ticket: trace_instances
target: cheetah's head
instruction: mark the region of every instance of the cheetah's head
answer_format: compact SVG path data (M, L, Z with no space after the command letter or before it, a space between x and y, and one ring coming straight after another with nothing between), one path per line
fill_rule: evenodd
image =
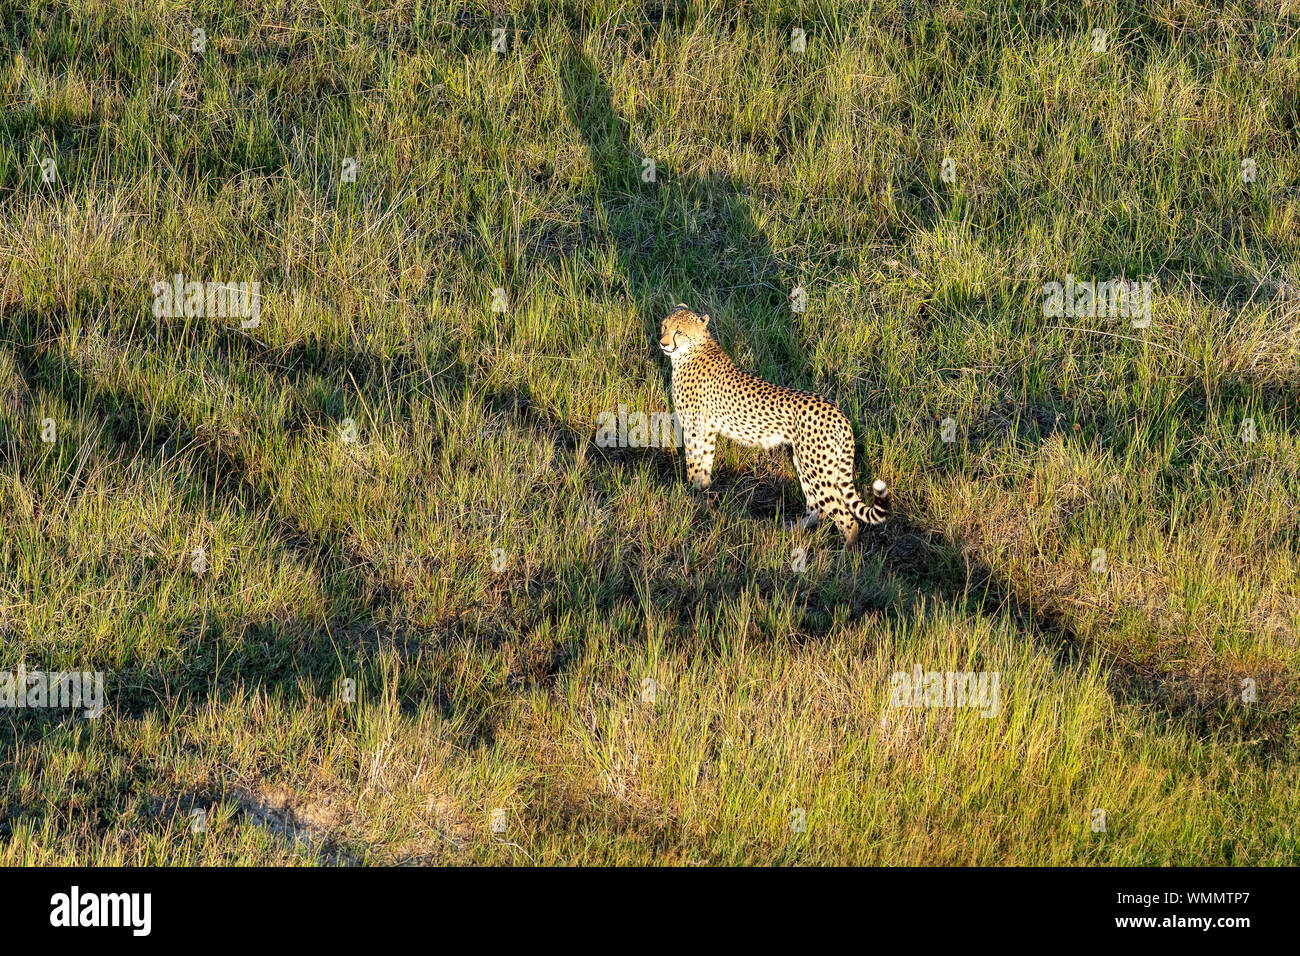
M711 337L707 329L709 314L698 315L683 304L679 304L662 322L660 344L663 351L674 361L684 358L692 347L705 344Z

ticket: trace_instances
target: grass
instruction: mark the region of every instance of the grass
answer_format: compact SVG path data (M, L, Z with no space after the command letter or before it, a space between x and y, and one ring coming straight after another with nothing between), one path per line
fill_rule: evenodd
M0 666L105 671L106 714L0 710L0 862L11 864L1296 864L1300 803L1300 560L1300 42L1294 15L1253 3L667 3L17 2L0 0ZM887 530L846 551L834 527L785 532L803 507L788 454L721 446L711 493L689 490L678 448L599 448L594 439L601 412L670 408L657 323L678 300L704 312L732 358L774 382L817 390L842 407L858 435L858 485L885 477L897 511ZM1043 315L1043 284L1067 278L1150 280L1153 322ZM261 322L153 315L153 281L178 273L199 281L261 282ZM891 674L914 668L997 673L999 711L891 706Z

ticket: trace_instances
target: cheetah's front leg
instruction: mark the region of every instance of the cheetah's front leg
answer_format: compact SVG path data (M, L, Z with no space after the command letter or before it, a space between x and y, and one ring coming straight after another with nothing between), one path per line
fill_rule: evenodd
M685 438L685 449L687 477L696 490L706 490L711 484L711 474L718 431L706 425L692 428Z

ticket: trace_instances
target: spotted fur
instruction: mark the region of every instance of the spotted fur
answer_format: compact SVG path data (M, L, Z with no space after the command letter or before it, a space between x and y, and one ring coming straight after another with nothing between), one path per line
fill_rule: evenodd
M683 432L688 480L699 490L710 487L716 439L719 434L745 445L769 449L790 445L808 510L797 527L810 528L824 515L831 517L850 545L857 540L860 522L876 526L886 521L890 508L890 494L884 481L876 480L872 485L873 503L866 506L853 484L854 437L849 422L835 406L814 394L771 384L738 368L707 331L709 315L698 315L681 304L662 323L660 345L672 362L672 402Z

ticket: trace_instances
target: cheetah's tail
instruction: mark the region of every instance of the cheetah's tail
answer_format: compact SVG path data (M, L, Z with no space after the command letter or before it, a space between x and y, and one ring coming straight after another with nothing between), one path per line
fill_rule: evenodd
M859 520L869 525L879 525L884 523L889 515L891 507L891 496L888 488L884 480L876 479L872 485L873 502L869 507L865 504L851 485L847 490L846 499L855 517Z

